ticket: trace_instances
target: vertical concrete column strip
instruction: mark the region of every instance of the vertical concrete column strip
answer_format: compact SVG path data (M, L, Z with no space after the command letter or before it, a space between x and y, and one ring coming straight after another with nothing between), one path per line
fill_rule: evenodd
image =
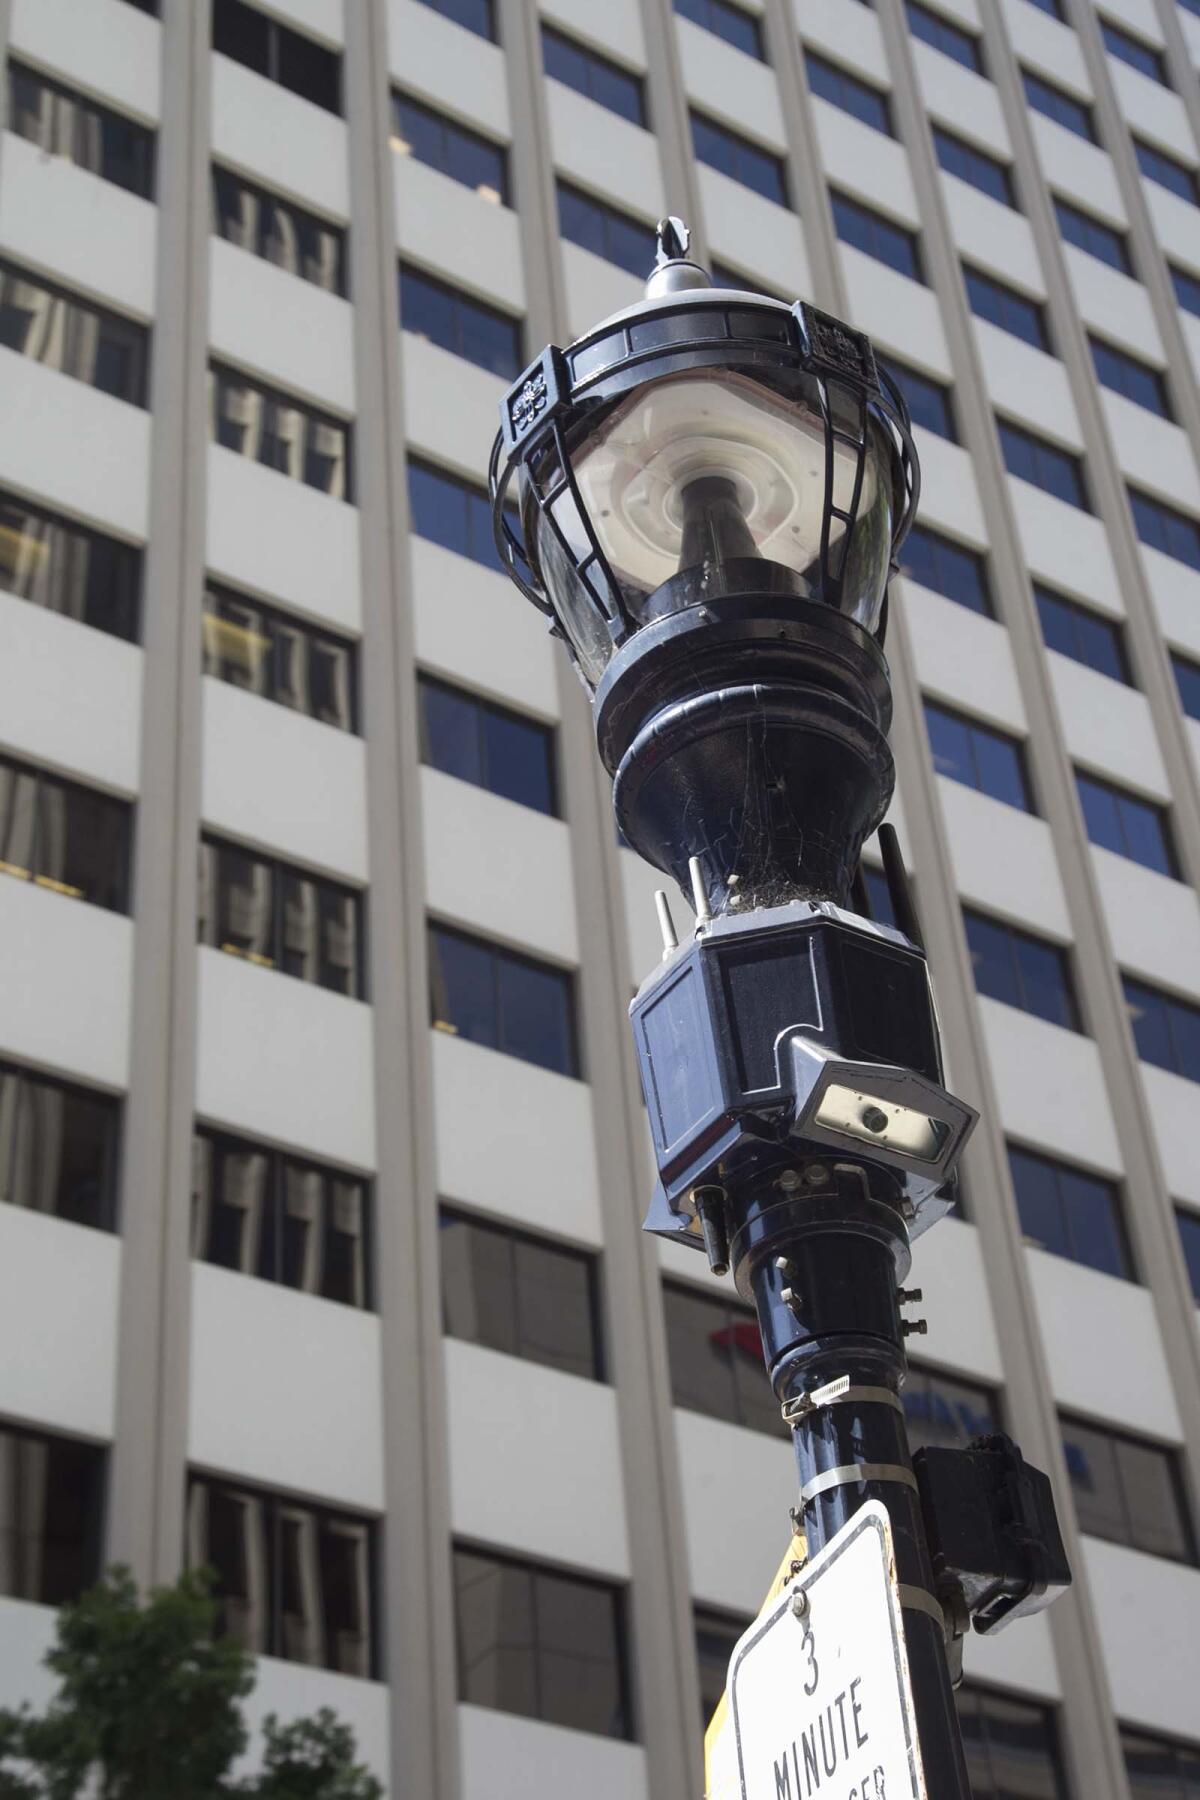
M122 1246L116 1418L105 1554L130 1565L141 1581L170 1581L182 1563L188 1416L188 1344L190 1317L189 1206L197 1025L196 875L202 755L200 655L205 533L207 272L210 67L208 0L165 0L162 12L162 108L157 143L157 274L151 365L152 437L148 545L144 563L141 763L133 878L134 948L129 1086L124 1115L119 1216Z
M345 9L345 76L351 181L350 274L354 306L357 457L363 616L361 667L370 858L367 931L374 1032L377 1179L375 1185L375 1294L381 1322L385 1519L380 1571L385 1667L389 1690L393 1800L455 1800L459 1783L453 1603L448 1523L451 1518L441 1324L434 1100L429 1052L428 990L414 652L411 606L392 157L389 147L389 48L386 0L353 0Z
M579 919L581 1040L593 1111L604 1234L603 1289L608 1367L616 1391L631 1565L630 1606L636 1729L647 1756L649 1790L660 1800L686 1800L699 1786L699 1698L680 1492L654 1248L640 1231L648 1160L640 1153L645 1129L633 1082L629 1029L623 1006L629 974L614 825L597 759L587 700L563 653L558 662L561 708L559 759ZM553 169L536 21L523 0L500 0L514 124L513 160L521 202L531 350L548 337L562 344L568 328L552 199Z
M708 254L706 225L692 149L689 105L683 77L674 12L670 0L640 0L646 51L650 123L657 140L668 212L683 216L692 230L692 254L704 262Z

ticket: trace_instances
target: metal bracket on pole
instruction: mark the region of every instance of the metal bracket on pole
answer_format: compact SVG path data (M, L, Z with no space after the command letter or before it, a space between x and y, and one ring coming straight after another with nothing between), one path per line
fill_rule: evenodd
M822 1493L841 1486L879 1482L901 1484L917 1490L917 1480L911 1469L897 1464L860 1463L842 1466L828 1470L814 1477L801 1488L801 1501L805 1504Z
M810 1413L824 1407L850 1403L883 1404L903 1413L903 1405L898 1395L890 1388L864 1385L851 1386L848 1377L844 1376L828 1383L823 1387L792 1398L782 1404L781 1411L785 1425L794 1426L807 1418Z

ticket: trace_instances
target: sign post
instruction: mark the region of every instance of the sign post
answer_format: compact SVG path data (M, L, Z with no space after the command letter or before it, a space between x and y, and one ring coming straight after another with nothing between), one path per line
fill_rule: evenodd
M728 1686L738 1785L727 1789L740 1800L899 1800L927 1800L911 1689L890 1522L885 1507L877 1501L863 1506L749 1627L731 1657Z

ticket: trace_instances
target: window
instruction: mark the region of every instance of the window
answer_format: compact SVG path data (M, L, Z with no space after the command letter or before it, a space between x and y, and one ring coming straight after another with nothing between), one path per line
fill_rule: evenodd
M1128 494L1137 533L1140 541L1200 571L1200 526L1195 519L1138 490L1129 487Z
M492 204L509 204L508 164L505 150L496 143L401 93L392 93L392 147L470 188Z
M198 941L268 969L274 969L341 994L361 999L364 987L361 963L361 899L353 890L228 843L206 839L200 844L199 869Z
M1068 1790L1061 1766L1052 1710L1017 1697L965 1683L956 1690L955 1697L972 1796L977 1800L1004 1800L1018 1793L1025 1800L1068 1800ZM1047 10L1044 0L1033 0Z
M0 263L0 344L50 368L84 382L109 395L141 407L147 406L148 331L142 326L22 273L10 264Z
M906 1421L909 1444L912 1451L927 1447L965 1448L974 1438L1001 1430L999 1412L994 1395L984 1386L910 1363L901 1395Z
M83 529L25 501L0 493L0 590L128 641L137 641L141 552L97 532Z
M928 527L917 524L912 527L899 552L900 568L902 575L983 616L991 617L993 612L985 557L980 553L953 542Z
M1065 502L1083 511L1091 510L1080 456L1051 444L1033 433L1004 420L996 420L1005 465L1009 473L1038 487Z
M677 1406L731 1423L774 1434L785 1433L779 1406L766 1375L759 1327L754 1309L683 1284L664 1281L662 1292L673 1402Z
M1177 1207L1174 1211L1182 1250L1196 1304L1200 1307L1200 1214Z
M982 75L984 70L981 48L977 38L917 0L905 0L905 10L909 26L913 35L972 71Z
M444 472L410 457L408 461L408 496L414 531L420 536L467 557L489 569L499 569L492 531L491 503L484 492Z
M727 0L674 0L674 10L722 39L727 43L761 61L766 60L761 24L755 17Z
M105 1451L84 1443L4 1426L0 1431L0 1489L9 1499L0 1533L0 1591L13 1598L56 1607L75 1600L100 1578L100 1553L105 1481Z
M243 0L213 0L212 49L229 57L306 100L332 113L341 113L341 56L269 17Z
M1138 405L1168 420L1173 419L1165 378L1160 371L1110 344L1089 335L1089 342L1097 378L1101 384Z
M756 277L749 276L713 258L709 265L713 286L730 289L738 292L742 291L768 295L773 298L780 297L775 291L761 284Z
M1200 17L1200 0L1179 0L1179 4L1186 10L1196 16Z
M419 678L421 759L425 764L544 814L557 815L553 731L511 710L479 698L445 682L424 675Z
M998 280L975 269L964 266L963 273L970 308L974 314L1047 353L1052 353L1050 336L1042 303L1016 291Z
M1016 200L1009 166L940 127L933 126L933 140L938 162L943 170L968 183L1004 205L1015 208Z
M420 0L429 8L488 41L497 42L494 0Z
M1027 812L1034 812L1022 744L1013 737L926 700L924 710L935 772Z
M874 922L898 928L888 884L882 869L863 863L860 868L867 899L867 916Z
M1171 264L1169 269L1177 302L1184 309L1200 317L1200 278Z
M114 1230L119 1108L117 1101L80 1087L44 1077L10 1065L0 1064L0 1200L78 1224L105 1230Z
M61 157L141 197L153 198L155 137L152 131L16 62L10 60L7 128L36 145L45 154Z
M1174 879L1180 878L1166 808L1141 799L1122 788L1093 776L1076 771L1076 782L1089 841Z
M736 1618L707 1607L695 1607L693 1616L700 1694L702 1727L706 1728L725 1692L729 1665L735 1646L751 1621Z
M1065 22L1062 6L1062 0L1029 0L1029 3L1046 14L1060 21Z
M431 1020L435 1028L571 1077L580 1076L572 976L567 972L447 927L430 925Z
M951 442L958 442L954 413L948 386L899 362L890 356L876 351L876 361L892 378L903 393L913 423Z
M539 1237L443 1208L440 1214L441 1283L444 1330L451 1337L589 1379L604 1380L595 1257Z
M1056 945L973 910L964 908L963 919L976 989L982 995L1004 1003L1071 1030L1082 1030L1067 953Z
M1021 70L1026 101L1031 108L1088 141L1095 143L1099 141L1090 105L1028 70Z
M194 1258L359 1309L369 1307L367 1187L364 1181L314 1163L229 1136L198 1129L194 1137L191 1207L191 1253Z
M251 1652L364 1678L379 1677L374 1620L374 1526L369 1520L215 1478L192 1476L189 1481L187 1513L187 1560L190 1568L213 1568L220 1632L239 1641Z
M1138 1055L1144 1061L1200 1083L1200 1007L1123 974L1122 986Z
M1163 56L1158 49L1103 18L1100 21L1100 30L1105 46L1111 54L1160 84L1170 87Z
M510 382L522 369L520 324L509 315L481 302L403 262L399 267L399 298L402 328Z
M1122 273L1132 275L1132 265L1125 235L1117 229L1058 197L1054 197L1053 203L1060 234L1064 240Z
M552 26L543 24L541 29L543 64L546 75L561 82L600 105L640 127L646 127L647 117L643 82L641 78L593 50L585 47Z
M1185 658L1177 652L1171 651L1170 659L1183 711L1191 718L1200 720L1200 665Z
M1046 646L1094 670L1126 685L1133 685L1124 645L1123 633L1119 624L1035 582L1033 593Z
M209 367L208 379L211 434L214 442L340 500L352 501L349 425L228 368L214 364Z
M158 0L125 0L130 4L149 15L158 17Z
M345 731L356 731L356 649L351 643L256 601L211 583L205 589L202 637L204 673Z
M916 234L846 195L831 190L830 199L836 234L839 239L915 281L924 283L924 277L918 238Z
M116 912L126 912L132 809L127 803L6 758L0 758L0 874L14 876L71 898L77 898Z
M624 1594L618 1587L472 1547L455 1546L453 1552L459 1700L607 1737L632 1739L633 1730L628 1678Z
M1116 1184L1055 1159L1010 1144L1008 1157L1022 1233L1026 1241L1034 1247L1113 1276L1133 1280L1133 1264L1124 1231Z
M1200 1747L1150 1736L1121 1724L1119 1729L1126 1770L1133 1800L1193 1800L1200 1791ZM1195 7L1200 8L1200 0L1195 0Z
M805 50L805 63L809 87L813 95L856 117L862 122L886 135L894 136L888 97L885 93L811 50Z
M1185 1507L1177 1454L1150 1442L1122 1434L1065 1415L1060 1417L1066 1462L1081 1532L1184 1563L1196 1561L1192 1526Z
M563 238L640 277L644 277L653 265L655 253L655 234L652 228L559 179L556 184L559 231Z
M250 253L335 295L346 296L345 233L302 209L267 192L226 169L214 165L212 172L212 228L214 233Z
M691 115L691 128L694 153L699 160L778 205L785 207L789 204L784 162L781 157L750 142L728 128L693 111Z
M1134 137L1134 151L1139 168L1144 176L1171 191L1184 200L1200 206L1200 180L1194 167L1182 163L1165 152Z

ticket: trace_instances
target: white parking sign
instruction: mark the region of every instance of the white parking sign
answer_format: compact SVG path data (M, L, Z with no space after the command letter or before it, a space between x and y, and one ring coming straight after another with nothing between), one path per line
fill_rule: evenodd
M881 1502L864 1506L788 1587L777 1603L748 1629L731 1658L729 1684L742 1800L925 1800L925 1787L916 1728L889 1518Z

